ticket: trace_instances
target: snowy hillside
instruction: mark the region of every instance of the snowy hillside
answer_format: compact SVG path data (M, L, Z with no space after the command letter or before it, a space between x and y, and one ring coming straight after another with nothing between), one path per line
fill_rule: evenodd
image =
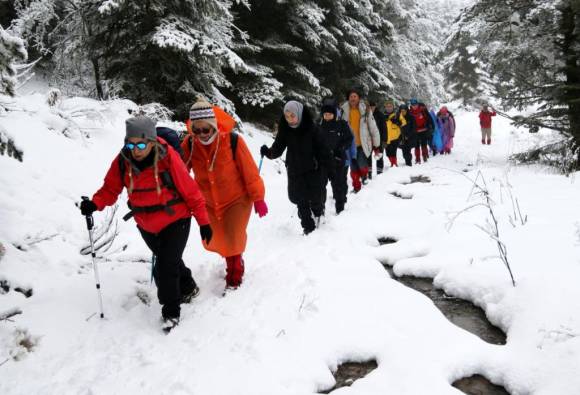
M496 119L493 146L481 146L477 113L457 113L456 150L449 156L431 158L426 165L391 169L368 184L358 195L350 194L345 213L335 217L332 201L328 200L326 222L311 235L303 237L294 207L287 200L285 171L282 161L266 161L262 168L270 214L261 220L254 214L250 222L245 281L241 288L223 298L223 259L202 249L196 226L192 230L184 258L201 288L200 296L182 310L182 324L167 336L161 333L155 286L150 283L150 254L133 223L120 220L127 207L121 198L108 237L117 230L113 243L98 255L106 319L96 317L97 301L90 256L78 253L89 244L85 223L74 203L97 190L124 136L124 120L133 104L127 101L100 102L71 98L62 103L63 114L75 113L74 124L49 110L42 95L15 98L18 109L0 117L3 132L23 153L23 162L0 155L0 241L6 250L0 257L0 314L16 307L23 313L0 322L0 394L249 394L311 394L334 386L332 372L340 362L376 359L379 367L351 387L336 390L333 394L461 394L450 383L478 372L506 388L511 394L571 395L580 393L580 257L580 185L574 174L570 179L541 168L511 167L506 156L532 143L527 132L513 130L504 119ZM471 300L485 310L489 319L509 335L506 346L491 345L448 322L429 299L391 279L381 263L393 264L395 273L434 277L435 284L451 295ZM481 201L468 178L474 179L482 171L517 285L514 289L506 269L497 257L497 244L475 225L486 227L489 209L480 207L455 215ZM272 142L268 134L248 126L244 137L257 160L261 144ZM107 210L94 216L99 227L114 213ZM428 183L410 183L410 176L429 176ZM379 246L379 237L397 238L397 243ZM541 131L535 139L551 139L550 133Z

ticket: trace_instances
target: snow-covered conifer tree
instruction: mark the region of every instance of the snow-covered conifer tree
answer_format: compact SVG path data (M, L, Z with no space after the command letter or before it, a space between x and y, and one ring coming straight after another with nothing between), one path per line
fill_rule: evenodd
M15 94L16 78L17 73L15 67L15 63L25 61L27 57L27 53L24 46L24 42L19 38L14 36L5 30L0 25L0 94L6 94L12 96Z

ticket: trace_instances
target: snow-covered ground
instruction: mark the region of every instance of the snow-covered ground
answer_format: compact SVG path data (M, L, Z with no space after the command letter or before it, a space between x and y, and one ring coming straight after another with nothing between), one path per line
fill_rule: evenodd
M481 147L477 113L458 113L456 148L451 156L433 158L426 165L390 169L350 198L345 212L337 217L329 200L324 226L306 238L302 235L294 207L288 202L282 161L266 161L263 168L270 214L262 220L254 216L250 222L245 281L241 289L222 298L223 260L202 250L197 229L193 227L185 258L202 290L195 302L182 308L182 324L166 337L159 329L159 309L149 273L149 254L133 223L119 220L126 208L122 198L117 213L119 235L99 260L106 319L96 317L97 301L90 257L78 253L87 243L87 228L74 203L97 189L123 138L126 109L133 104L123 101L101 104L83 99L64 100L61 109L67 113L78 106L97 108L104 119L73 118L91 134L88 140L71 128L68 139L58 132L68 125L48 110L40 94L17 99L22 110L0 116L1 125L24 153L24 162L0 155L0 241L7 251L0 261L0 280L8 281L12 290L0 295L0 313L17 306L24 313L0 324L0 394L311 394L334 385L331 370L343 361L377 359L378 368L349 388L338 389L335 394L460 394L449 383L477 372L506 387L512 394L563 395L580 393L580 217L580 182L537 167L512 167L506 161L509 154L531 144L529 139L551 139L547 131L534 136L511 128L504 119L496 118L493 145ZM429 299L391 279L379 261L392 263L397 274L428 275L448 293L468 299L482 307L491 321L508 332L507 346L490 345L448 322ZM497 245L475 225L485 226L489 213L482 207L463 213L450 223L456 213L480 201L467 177L475 178L480 170L485 178L518 287L512 287L508 273L497 257ZM260 145L272 141L267 134L249 127L245 138L257 159ZM414 175L430 176L431 183L404 184ZM400 242L379 247L377 237L392 236ZM512 198L517 198L525 224L515 217ZM34 290L30 299L13 289L17 287ZM98 225L106 219L106 212L94 215ZM413 199L398 199L390 193L396 191ZM151 298L149 307L138 296Z

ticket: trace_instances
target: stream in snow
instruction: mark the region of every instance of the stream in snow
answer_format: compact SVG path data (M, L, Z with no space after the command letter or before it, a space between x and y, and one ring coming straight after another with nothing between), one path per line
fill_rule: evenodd
M497 345L506 345L506 334L489 322L483 310L472 303L463 299L447 295L444 291L435 287L431 278L410 276L397 276L390 265L385 264L384 267L392 278L400 283L421 293L433 301L435 305L445 316L452 323L476 335L486 342ZM495 385L481 375L475 375L455 381L452 385L468 395L502 395L509 394L503 387ZM390 237L383 237L378 240L380 245L393 244L398 241Z
M477 336L488 343L496 345L506 345L506 334L489 322L483 310L472 303L463 299L447 295L444 291L435 287L431 278L410 276L397 276L390 265L385 263L384 267L392 278L404 285L421 293L431 299L435 305L444 315L450 321L457 326ZM330 394L339 388L350 386L357 380L365 377L379 366L375 360L363 362L346 362L338 366L334 374L336 384L330 389L318 392L324 394ZM469 395L510 395L503 387L493 384L485 377L481 375L473 375L458 380L453 383L454 387ZM383 237L378 240L380 245L393 244L397 242L396 238L388 237ZM411 183L419 182L424 183L430 182L428 178L420 176L412 178Z

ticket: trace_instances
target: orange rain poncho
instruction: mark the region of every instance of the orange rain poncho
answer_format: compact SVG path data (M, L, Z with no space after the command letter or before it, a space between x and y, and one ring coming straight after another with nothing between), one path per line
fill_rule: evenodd
M219 134L213 143L205 147L194 135L188 122L188 134L182 144L184 160L188 168L193 170L195 178L205 199L213 233L213 237L209 245L204 243L204 247L210 251L216 252L225 257L235 256L243 253L246 247L247 237L246 230L251 213L253 202L264 200L265 188L254 160L244 140L239 135L235 153L235 159L232 151L231 142L232 131L235 125L235 120L219 107L213 107L217 122Z

